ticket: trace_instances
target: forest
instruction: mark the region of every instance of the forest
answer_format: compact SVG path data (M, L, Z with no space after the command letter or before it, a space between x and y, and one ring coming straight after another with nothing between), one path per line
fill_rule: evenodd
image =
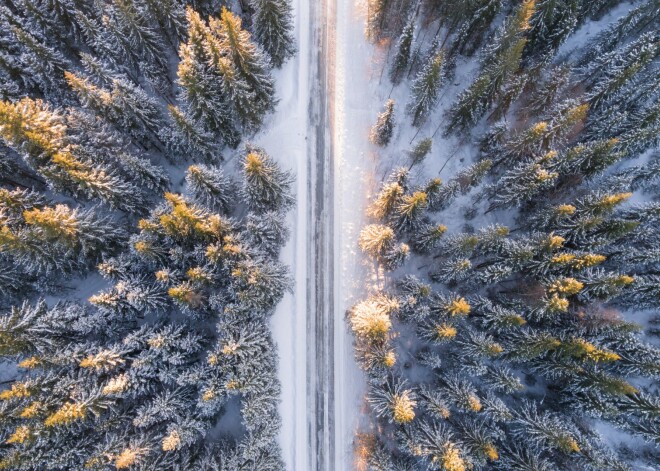
M390 94L368 137L391 167L371 200L358 243L381 281L346 313L355 338L355 358L368 376L368 397L372 426L356 436L356 468L376 471L431 470L453 471L652 470L660 463L659 331L660 283L659 263L660 131L660 3L656 0L637 2L562 0L370 0L365 26L370 41L388 50L381 87ZM443 182L437 175L448 164L458 169Z
M0 471L279 471L283 469L317 471L653 471L660 457L660 0L0 0Z
M210 1L151 0L1 0L0 9L0 355L3 382L0 388L0 470L278 470L283 468L277 436L280 427L278 361L269 325L270 316L290 285L289 268L277 258L290 233L283 215L293 206L293 174L250 139L278 104L272 72L296 53L289 0Z

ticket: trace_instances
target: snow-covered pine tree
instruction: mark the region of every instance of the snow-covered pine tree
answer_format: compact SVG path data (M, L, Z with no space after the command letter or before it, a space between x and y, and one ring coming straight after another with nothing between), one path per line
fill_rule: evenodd
M290 172L283 171L275 161L265 153L263 149L248 144L245 149L242 163L244 180L243 193L249 208L255 212L276 211L286 211L293 203L292 186L293 178Z
M282 66L284 62L294 54L296 50L293 35L293 24L292 7L289 0L250 0L250 5L254 11L253 18L253 25L255 38L256 42L260 45L269 56L273 65L278 68Z
M420 127L438 102L440 90L443 84L446 75L445 52L441 50L432 55L414 80L411 90L411 99L407 106L406 111L412 118L413 126Z
M210 208L216 208L226 213L231 209L231 196L235 190L234 185L224 174L220 167L214 167L201 164L199 165L191 165L186 172L186 181L187 189L198 202Z
M394 118L394 100L390 99L385 104L385 111L379 115L376 122L371 130L370 137L371 142L379 146L384 147L388 145L392 137L395 125Z
M400 35L395 47L395 54L390 67L389 76L393 84L397 84L400 83L409 65L411 55L414 36L416 18L412 15L409 19Z
M85 198L96 198L114 207L135 212L142 210L143 197L140 191L107 167L93 163L85 156L76 156L77 147L67 141L67 128L61 113L53 110L42 101L26 98L16 103L0 102L0 134L6 143L17 151L35 172L46 179L50 185L57 190Z
M209 23L210 30L217 40L222 50L232 62L236 76L225 75L225 81L230 82L237 80L244 80L248 87L247 91L238 86L234 87L234 96L231 97L232 101L240 101L247 109L236 107L234 111L238 113L244 125L249 129L254 129L260 126L265 115L273 110L276 103L273 79L271 75L268 61L261 51L252 41L249 33L242 28L241 19L223 7L220 19L210 18ZM241 99L240 95L247 92L251 98Z

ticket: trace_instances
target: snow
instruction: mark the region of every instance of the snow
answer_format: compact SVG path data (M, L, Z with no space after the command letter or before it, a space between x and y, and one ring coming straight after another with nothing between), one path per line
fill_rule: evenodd
M433 150L423 163L412 168L412 181L419 183L438 175L446 181L475 161L477 151L473 143L442 135L444 114L477 73L478 58L460 58L451 80L444 85L440 102L420 130L414 128L404 113L413 76L393 88L388 79L387 60L391 53L389 44L370 45L364 34L366 0L325 0L312 4L306 0L293 0L298 54L275 73L280 102L264 129L253 140L286 168L292 169L297 177L297 205L288 216L292 236L280 256L291 268L294 289L280 304L270 324L279 350L279 377L282 387L280 442L287 470L325 469L324 464L335 463L333 469L354 469L353 441L357 432L372 427L365 401L366 379L354 360L353 338L345 318L346 311L371 291L382 288L387 279L362 255L357 246L358 231L366 224L365 211L367 205L393 167L410 165L406 153L413 144L426 137L433 137ZM316 326L323 313L317 312L312 298L322 293L310 293L319 260L327 255L316 253L319 221L314 220L316 181L314 171L320 157L316 152L314 111L327 112L329 142L324 147L331 152L332 171L328 171L324 185L329 183L334 215L324 215L333 225L331 229L333 242L328 249L335 259L329 266L334 278L332 297L332 344L327 365L320 358ZM471 221L464 216L465 209L473 204L474 191L458 198L452 206L438 215L439 221L449 227L449 234L465 231L467 223L479 229L495 222L515 228L515 212L483 214ZM388 97L395 100L396 128L392 143L383 150L368 141L370 128ZM588 23L577 31L562 48L561 54L570 54L573 49L632 7L623 2L600 21ZM324 401L319 407L317 368L327 367L326 378L333 378L332 391L321 391ZM419 48L422 59L433 37L417 27L414 49ZM323 109L317 87L322 80L317 73L324 68L327 75L327 109ZM333 416L319 433L318 420L326 412ZM328 28L327 51L323 50L321 37ZM482 123L473 133L478 136L486 126ZM412 272L420 263L415 260L408 264Z
M313 52L310 48L309 32L310 9L307 0L294 0L295 27L298 49L296 56L288 61L281 70L275 72L279 102L275 114L270 117L264 131L255 137L254 142L262 147L286 169L292 169L296 175L297 206L287 215L292 237L282 251L280 259L292 267L293 292L284 297L271 320L271 327L279 352L279 377L282 387L280 411L282 426L279 439L287 470L306 470L308 448L307 427L308 418L306 349L307 345L307 317L309 313L306 300L307 270L306 256L308 213L306 196L308 167L307 144L310 63Z
M297 205L290 215L291 237L280 258L292 267L293 292L282 300L270 323L279 352L279 377L282 387L280 442L287 470L308 470L319 452L314 447L327 447L335 456L325 458L327 463L335 463L336 469L352 469L352 440L362 418L358 413L365 393L365 378L353 359L352 337L345 321L345 312L363 293L363 281L368 274L368 266L356 262L362 259L356 243L368 199L378 185L372 179L378 163L376 152L367 139L370 127L382 104L372 84L382 71L372 60L375 50L364 38L364 1L330 0L314 11L307 0L294 0L295 30L299 53L275 74L280 100L276 112L254 140L286 168L294 169L297 177ZM307 353L315 339L311 327L316 312L308 297L308 282L314 274L311 269L314 241L310 195L314 194L311 163L317 158L308 145L313 138L312 104L318 105L318 99L309 92L318 80L316 61L326 61L320 65L328 68L329 119L332 141L327 147L333 149L334 173L334 225L332 232L334 247L334 310L332 317L334 336L334 360L329 366L334 369L334 404L326 404L334 419L334 437L322 437L317 444L310 436L316 416L314 397L316 364L307 364L319 360ZM323 52L314 41L324 20L328 22L328 58L320 57ZM327 401L332 401L333 394L323 391ZM331 424L325 433L333 433Z
M351 469L353 460L353 436L365 418L360 413L366 386L364 377L354 360L352 338L345 320L345 312L364 295L365 280L374 280L375 276L365 263L357 246L357 237L364 223L364 214L368 199L377 185L373 180L378 162L378 157L374 147L368 141L369 129L383 106L374 86L381 72L381 67L373 59L379 52L365 40L364 32L366 1L337 0L336 20L335 59L334 70L330 71L334 88L334 95L331 104L335 174L335 234L336 256L335 289L336 308L335 317L335 465L341 469Z

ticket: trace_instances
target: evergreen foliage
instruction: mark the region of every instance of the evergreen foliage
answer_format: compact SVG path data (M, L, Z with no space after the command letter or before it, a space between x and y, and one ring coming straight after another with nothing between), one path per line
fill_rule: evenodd
M415 127L432 120L431 127L460 135L455 149L440 148L433 151L452 164L446 178L425 174L429 165L414 167L431 152L431 138L420 139L408 153L410 169L394 169L375 193L357 244L378 267L378 290L357 301L347 316L355 335L355 356L368 378L367 395L374 432L360 436L360 454L369 470L545 470L558 469L629 470L655 466L657 459L657 381L660 355L657 344L658 275L658 108L658 1L642 2L627 10L617 1L532 0L520 2L426 0L406 24L389 58L390 81L410 87L411 102L407 108ZM478 67L442 120L430 119L435 100L452 87L431 77L452 77L454 65L462 64L477 51ZM573 33L596 18L603 23L603 31L588 43ZM415 253L392 267L386 255L405 243ZM434 76L430 70L439 50L445 55L442 75ZM377 39L384 35L374 24L390 18L369 18ZM603 16L617 6L625 10L621 18ZM426 45L428 62L414 67ZM413 35L420 44L407 62ZM614 433L633 447L619 446ZM462 165L451 159L460 152Z
M377 145L383 147L387 146L391 139L393 134L395 124L394 121L394 100L389 99L385 104L385 111L379 115L377 120L371 130L370 141Z
M285 60L292 56L297 51L291 34L292 30L292 8L290 4L287 0L251 0L250 4L255 11L253 18L254 23L255 39L269 55L274 66L281 67Z
M284 467L278 442L280 389L277 356L268 320L291 283L287 267L277 260L288 235L285 213L291 206L292 177L261 149L249 149L260 160L233 181L233 168L221 168L223 146L237 147L243 137L255 134L276 103L271 67L280 65L295 53L290 0L254 1L252 33L245 29L235 1L119 0L108 2L57 0L0 1L0 354L3 382L0 386L0 469L15 470L180 470L243 469L278 470Z

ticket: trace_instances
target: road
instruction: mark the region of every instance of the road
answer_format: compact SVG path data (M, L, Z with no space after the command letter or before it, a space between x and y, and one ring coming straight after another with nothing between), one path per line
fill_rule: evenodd
M335 446L334 423L335 406L334 387L334 318L335 314L334 283L334 207L333 203L334 175L332 136L332 122L329 105L332 101L332 76L329 72L333 70L334 57L333 42L335 21L334 16L334 0L311 1L311 37L316 56L312 67L311 92L309 107L310 132L308 154L312 160L308 176L310 183L308 197L310 203L308 251L309 273L313 274L308 280L307 293L308 305L312 310L308 318L308 332L313 341L308 343L308 387L310 453L308 470L335 470Z
M365 0L293 0L298 53L276 76L280 104L266 131L256 140L285 166L294 170L297 177L297 206L289 218L293 236L282 252L282 260L291 266L294 280L293 292L280 303L271 323L280 358L279 377L282 384L282 427L280 441L287 470L293 471L332 471L353 469L352 439L359 424L359 413L364 394L364 379L353 358L352 339L344 318L345 311L363 292L365 274L357 250L357 233L364 222L363 216L376 160L367 141L369 123L377 113L379 99L372 99L374 72L370 67L373 50L363 37L364 19L361 10Z

